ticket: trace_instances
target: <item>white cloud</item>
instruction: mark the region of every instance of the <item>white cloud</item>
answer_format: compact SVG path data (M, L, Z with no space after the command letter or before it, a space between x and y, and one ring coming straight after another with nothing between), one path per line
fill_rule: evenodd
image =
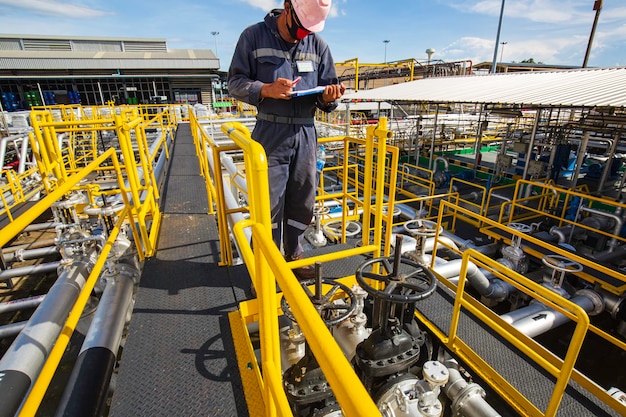
M588 21L589 15L593 13L591 9L592 4L588 1L574 0L518 0L505 2L504 15L505 19L513 18L526 20L534 22L547 23L576 24L583 22ZM492 16L499 16L503 0L453 0L451 6L461 11Z
M278 8L282 8L284 4L284 0L283 1L279 0L240 0L241 2L246 3L252 6L269 12L270 10Z
M112 14L112 12L91 8L74 3L50 0L51 1L37 0L0 0L0 6L5 5L14 8L29 11L38 14L46 16L66 17L73 18L94 18Z

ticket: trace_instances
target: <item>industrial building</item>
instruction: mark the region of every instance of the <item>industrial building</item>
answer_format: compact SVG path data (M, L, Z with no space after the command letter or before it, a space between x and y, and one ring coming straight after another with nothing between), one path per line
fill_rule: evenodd
M165 39L134 38L84 37L33 35L14 35L0 34L0 85L1 103L5 111L28 110L32 106L62 104L100 105L113 101L118 104L167 103L209 104L214 101L215 87L220 84L217 72L220 66L218 57L209 49L169 49Z

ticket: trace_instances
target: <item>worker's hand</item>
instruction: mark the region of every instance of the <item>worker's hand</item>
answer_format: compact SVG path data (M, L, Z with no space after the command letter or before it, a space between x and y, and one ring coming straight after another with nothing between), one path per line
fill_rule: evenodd
M340 98L344 94L345 90L345 86L341 83L339 84L327 85L322 95L322 100L323 98L324 103L330 103Z
M269 84L264 84L261 90L261 98L287 99L285 100L291 99L291 94L293 86L293 81L285 78L277 78L273 83Z

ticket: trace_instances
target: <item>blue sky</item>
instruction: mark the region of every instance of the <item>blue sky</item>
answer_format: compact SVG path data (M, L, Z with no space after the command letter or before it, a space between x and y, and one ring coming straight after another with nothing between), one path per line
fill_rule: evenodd
M268 10L282 6L282 1L270 0L125 0L0 0L0 33L15 34L165 38L170 49L213 49L220 58L222 71L228 68L236 42L243 28L262 19ZM392 61L412 58L426 60L425 50L432 47L436 51L432 58L446 61L469 60L475 62L492 61L499 16L502 0L333 0L333 9L322 34L329 44L337 63L354 57L365 63ZM509 62L533 58L537 63L582 66L594 19L593 0L506 0L500 40L498 59ZM622 0L605 0L599 19L588 66L626 66L626 2ZM215 37L211 32L220 32Z

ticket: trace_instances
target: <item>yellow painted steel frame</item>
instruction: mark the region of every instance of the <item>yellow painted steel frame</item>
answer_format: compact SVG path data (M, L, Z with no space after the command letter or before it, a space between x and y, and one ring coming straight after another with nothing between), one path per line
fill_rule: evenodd
M596 334L626 352L626 343L591 324L585 310L539 284L505 267L499 263L473 249L469 249L463 252L463 264L457 286L439 275L438 280L456 293L449 334L445 334L418 311L417 316L446 346L453 353L464 361L500 395L522 415L535 416L555 416L561 399L570 378L575 381L603 402L624 415L626 406L611 396L600 386L576 370L574 366L584 340L589 332ZM482 304L464 292L467 270L469 261L487 269L503 280L532 298L563 314L577 324L564 360L558 358L532 339L519 332ZM456 332L462 307L466 309L557 379L547 409L543 412L530 402L458 336ZM494 229L499 229L547 249L551 252L566 257L575 262L604 273L608 273L609 269L568 251L507 227L488 218L477 215L469 210L442 200L437 224L441 224L445 212L460 212L465 216L476 216L483 223ZM432 253L436 252L439 235L438 230Z
M344 412L347 417L381 415L378 410L292 272L292 268L367 253L379 256L382 233L382 199L371 206L372 195L384 193L384 169L373 170L374 155L385 155L385 140L374 141L372 136L365 144L368 164L364 168L366 191L364 195L364 245L360 247L290 262L285 261L272 239L269 205L269 189L267 177L267 163L264 149L250 138L250 134L244 126L236 123L224 123L221 128L244 152L244 160L249 193L250 219L240 221L234 225L233 232L238 243L258 296L257 300L241 303L240 312L248 312L258 318L261 350L261 364L257 375L263 391L262 414L252 410L253 415L277 416L288 416L292 415L283 387L280 357L280 345L277 315L278 310L277 281L291 307L312 351L326 376ZM245 228L251 228L253 243L248 242L244 232ZM374 228L373 241L370 245L370 223ZM253 319L242 314L240 324ZM387 135L383 126L379 131ZM373 182L377 185L374 190L371 186ZM249 366L259 368L257 363Z
M28 136L46 191L50 192L67 181L72 174L82 169L80 165L86 164L98 156L91 151L86 158L78 162L71 148L61 146L56 135L60 133L77 133L88 131L93 138L97 137L97 132L105 130L116 130L125 165L128 185L119 192L130 193L131 197L133 215L137 218L140 237L136 241L141 258L153 256L155 250L160 224L161 213L158 205L159 195L158 185L154 173L154 165L161 152L165 152L165 157L169 158L169 151L167 147L167 137L173 133L175 120L165 111L146 120L141 116L136 108L122 108L102 118L59 121L55 121L50 111L31 111L31 122L35 133ZM158 126L162 134L155 144L153 154L150 153L145 129ZM143 171L143 179L139 179L138 168ZM71 116L76 112L70 111Z
M121 193L125 207L118 215L118 219L103 248L59 335L19 412L20 417L34 416L58 366L72 334L86 305L108 257L110 251L123 225L128 223L136 239L138 235L129 200L125 192ZM52 192L35 204L32 208L5 227L0 235L0 247L4 246L27 226L31 224L53 204L72 190L91 173L100 169L108 169L102 165L108 160L116 173L120 189L124 190L122 167L119 162L114 148L110 148L78 173L69 177Z
M25 189L22 183L31 177L37 172L36 168L32 168L20 174L19 174L11 170L3 170L1 174L6 178L6 184L0 186L0 198L2 205L0 208L0 215L6 214L9 221L13 221L14 218L11 212L11 209L33 197L43 189L42 184ZM7 196L12 196L12 202L7 202Z
M201 175L205 180L206 189L208 201L208 214L215 214L214 201L218 200L217 195L218 191L216 190L217 184L214 184L214 176L217 183L217 175L213 176L210 167L208 150L210 149L212 154L220 153L218 145L209 136L198 121L193 112L189 111L190 119L190 127L194 141L196 154L199 160ZM223 191L223 182L219 181L222 186L219 190L220 196ZM220 236L220 241L228 236ZM226 258L228 259L232 258L232 254ZM221 253L223 258L224 252Z

